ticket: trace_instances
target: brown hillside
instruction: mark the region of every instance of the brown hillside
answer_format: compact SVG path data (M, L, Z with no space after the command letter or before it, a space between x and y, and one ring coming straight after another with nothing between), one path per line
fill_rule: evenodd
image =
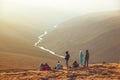
M120 49L119 50L120 44L120 40L119 36L120 32L120 12L118 11L112 11L114 12L93 13L93 14L81 16L68 21L60 25L59 26L57 29L47 35L44 40L42 44L43 45L55 51L59 54L64 55L64 52L67 50L69 50L71 54L71 58L74 60L77 59L78 61L78 54L80 49L81 49L85 52L86 49L90 50L91 60L89 61L94 62L99 62L103 61L114 62L118 62L120 59L120 53L119 55Z
M42 63L48 62L49 63L53 66L54 64L55 66L55 64L59 58L50 54L49 53L42 50L33 46L34 44L38 39L37 37L41 34L43 33L46 28L40 27L26 27L23 25L15 24L2 20L0 20L0 69L7 69L11 68L9 69L18 68L39 68L39 64Z
M115 64L90 64L90 67L89 68L85 68L81 67L74 69L73 68L66 70L67 69L59 70L54 70L46 71L32 70L26 69L28 70L21 70L23 69L19 70L15 69L11 71L12 70L1 70L0 73L0 80L120 80L120 64L119 64L113 63Z

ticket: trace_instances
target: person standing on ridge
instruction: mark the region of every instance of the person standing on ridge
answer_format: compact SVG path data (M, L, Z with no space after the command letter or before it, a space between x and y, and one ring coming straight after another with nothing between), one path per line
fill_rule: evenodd
M70 56L68 51L66 51L66 55L65 57L66 63L67 68L68 67L68 63Z
M83 58L84 56L82 51L81 49L79 54L80 62L81 67L83 64Z
M84 65L85 63L85 65L83 66L88 67L89 59L89 52L90 51L86 50L85 61Z

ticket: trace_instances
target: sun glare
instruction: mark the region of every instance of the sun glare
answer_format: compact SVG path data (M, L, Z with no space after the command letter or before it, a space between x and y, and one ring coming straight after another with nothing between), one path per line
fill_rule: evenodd
M51 19L49 20L53 19L55 20L54 23L56 20L57 19L59 23L60 22L66 20L67 20L73 17L82 15L87 14L93 12L108 11L112 10L116 10L120 9L119 5L120 1L118 0L2 0L2 8L0 8L2 12L2 17L8 19L8 18L10 19L14 18L11 16L18 16L22 15L26 16L33 17L33 19L35 18L39 18L39 16L42 20L44 19L48 19L46 20ZM56 17L57 15L57 18L54 18ZM51 14L48 13L50 12ZM19 18L18 20L20 20Z
M26 6L40 7L43 6L52 7L58 9L67 9L75 11L75 10L77 11L81 11L76 9L80 9L85 11L94 10L98 11L99 10L107 10L118 9L119 7L118 2L119 4L118 0L108 0L110 1L106 0L3 0L3 8L7 10L11 10L9 9L19 5L19 7Z

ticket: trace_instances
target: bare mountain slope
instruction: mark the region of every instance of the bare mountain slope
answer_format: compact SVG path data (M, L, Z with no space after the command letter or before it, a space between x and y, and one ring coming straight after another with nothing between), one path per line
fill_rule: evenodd
M59 58L48 53L38 48L33 46L34 44L38 39L37 37L41 34L43 33L46 28L40 27L28 27L21 25L11 23L1 20L0 21L0 69L5 69L22 68L39 68L39 64L42 63L48 62L49 63L53 66L54 64L55 66L55 64Z
M68 21L58 26L61 26L56 29L56 30L50 33L45 37L43 42L42 45L47 47L55 51L59 54L64 55L64 52L67 50L69 50L71 54L71 58L74 60L77 59L78 61L78 54L80 49L81 49L85 52L86 49L90 50L91 60L89 61L94 62L99 62L104 61L111 62L115 62L119 61L120 56L119 52L120 52L119 46L120 47L120 40L119 36L120 28L120 11L112 11L114 12L93 13L93 14L81 16Z

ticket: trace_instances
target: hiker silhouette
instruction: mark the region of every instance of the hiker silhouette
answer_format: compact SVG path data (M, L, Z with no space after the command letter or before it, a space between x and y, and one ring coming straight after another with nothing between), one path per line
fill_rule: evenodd
M66 51L66 56L65 57L66 63L66 67L70 66L68 64L70 63L68 63L70 56L68 51Z
M88 67L89 61L89 51L87 49L86 52L84 64L85 67Z

